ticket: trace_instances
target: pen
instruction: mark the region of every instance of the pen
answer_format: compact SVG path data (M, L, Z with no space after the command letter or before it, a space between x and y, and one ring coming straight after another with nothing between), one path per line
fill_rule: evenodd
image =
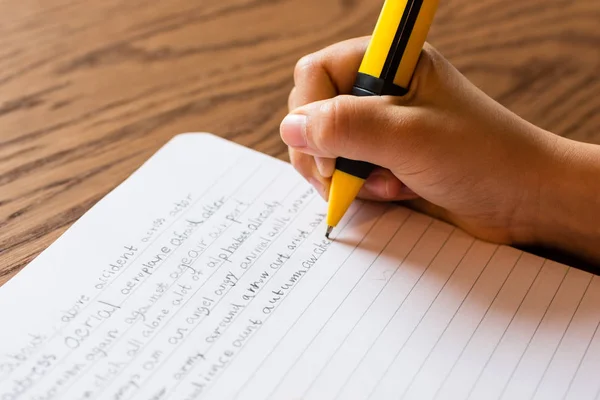
M438 0L385 0L369 44L362 61L351 94L358 96L402 96L407 93L416 65L438 5ZM341 158L337 158L334 172L332 176L329 198L326 237L328 238L334 228L341 220L375 166L366 162Z

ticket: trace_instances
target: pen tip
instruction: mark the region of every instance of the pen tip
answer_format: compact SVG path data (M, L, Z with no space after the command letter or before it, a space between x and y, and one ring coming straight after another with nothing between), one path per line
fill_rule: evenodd
M326 234L325 235L328 240L330 237L330 235L333 229L333 226L327 226Z

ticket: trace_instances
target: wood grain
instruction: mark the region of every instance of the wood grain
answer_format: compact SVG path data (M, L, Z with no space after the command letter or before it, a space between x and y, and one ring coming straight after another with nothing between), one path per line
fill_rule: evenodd
M292 68L299 57L342 39L369 34L380 10L381 0L171 0L164 2L144 0L107 0L94 2L75 0L0 0L0 284L6 281L44 249L88 209L124 179L175 134L190 131L209 131L284 160L287 152L278 137L278 125L286 110L286 99L292 84ZM484 91L526 119L556 133L579 140L600 143L600 2L596 0L483 0L479 1L455 0L441 4L429 41Z

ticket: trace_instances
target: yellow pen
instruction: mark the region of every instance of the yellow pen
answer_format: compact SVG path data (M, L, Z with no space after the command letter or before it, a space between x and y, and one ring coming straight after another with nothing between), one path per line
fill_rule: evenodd
M438 0L385 0L383 7L358 72L352 92L355 96L380 96L384 95L401 96L406 94L438 5ZM341 220L375 166L367 162L338 158L332 178L329 197L326 234L328 238L333 229Z

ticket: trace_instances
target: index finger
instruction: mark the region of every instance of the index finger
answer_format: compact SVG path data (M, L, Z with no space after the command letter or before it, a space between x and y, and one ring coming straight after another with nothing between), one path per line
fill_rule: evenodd
M340 94L350 94L359 67L369 42L369 37L351 39L337 43L300 59L296 65L294 72L295 87L290 96L289 105L292 110L310 103L335 97Z

